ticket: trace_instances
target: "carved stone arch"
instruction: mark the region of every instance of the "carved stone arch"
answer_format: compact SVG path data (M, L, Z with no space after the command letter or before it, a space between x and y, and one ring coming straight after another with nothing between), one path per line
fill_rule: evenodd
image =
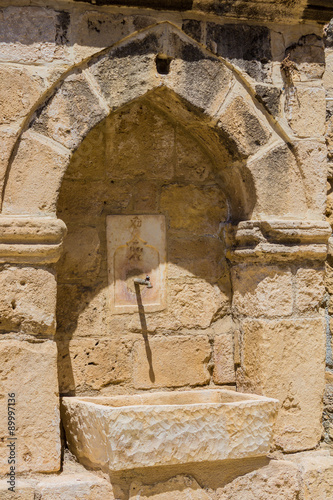
M70 158L90 130L112 112L149 93L157 104L183 122L188 122L195 132L208 146L216 158L226 151L232 161L218 161L221 175L231 204L231 215L234 220L274 217L303 218L308 208L303 187L303 183L295 157L260 104L255 101L246 85L232 66L211 53L167 21L136 33L94 57L68 74L54 90L53 94L34 114L18 141L15 155L7 173L3 197L2 215L55 216L58 192ZM285 182L276 182L282 178Z

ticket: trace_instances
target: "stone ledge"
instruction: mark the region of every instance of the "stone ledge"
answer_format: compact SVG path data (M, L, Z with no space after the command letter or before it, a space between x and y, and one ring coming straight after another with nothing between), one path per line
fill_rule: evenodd
M309 260L315 260L324 261L327 255L327 244L332 230L327 222L319 221L241 221L236 228L228 228L228 238L230 246L226 255L229 260L236 262L246 260L252 262L274 261Z
M66 225L62 220L53 218L39 217L16 217L0 216L0 263L20 263L39 264L54 263L59 259L61 252L63 239L66 233Z

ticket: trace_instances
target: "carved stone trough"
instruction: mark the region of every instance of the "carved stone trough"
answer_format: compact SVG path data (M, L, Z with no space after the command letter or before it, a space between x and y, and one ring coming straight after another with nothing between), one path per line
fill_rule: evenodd
M81 463L93 468L99 468L105 471L116 471L149 466L167 465L262 456L269 452L278 401L265 397L218 389L171 392L162 392L125 396L103 397L65 397L62 401L62 418L69 447Z

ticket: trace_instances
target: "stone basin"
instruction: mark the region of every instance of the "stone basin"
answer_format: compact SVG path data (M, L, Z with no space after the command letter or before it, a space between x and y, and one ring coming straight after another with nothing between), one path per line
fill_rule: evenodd
M277 400L255 395L219 389L169 392L158 392L126 396L100 397L63 397L62 402L62 418L70 451L86 466L110 472L144 467L256 457L266 455L269 451L278 404Z

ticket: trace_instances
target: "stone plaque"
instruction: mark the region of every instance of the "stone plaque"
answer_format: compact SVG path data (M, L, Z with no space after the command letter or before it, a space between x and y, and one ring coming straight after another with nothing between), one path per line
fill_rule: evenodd
M137 312L142 305L146 312L152 312L164 309L165 305L166 270L166 240L165 219L164 215L113 215L107 217L107 240L109 288L112 313L118 313ZM153 288L135 284L134 278L145 279L148 274Z

